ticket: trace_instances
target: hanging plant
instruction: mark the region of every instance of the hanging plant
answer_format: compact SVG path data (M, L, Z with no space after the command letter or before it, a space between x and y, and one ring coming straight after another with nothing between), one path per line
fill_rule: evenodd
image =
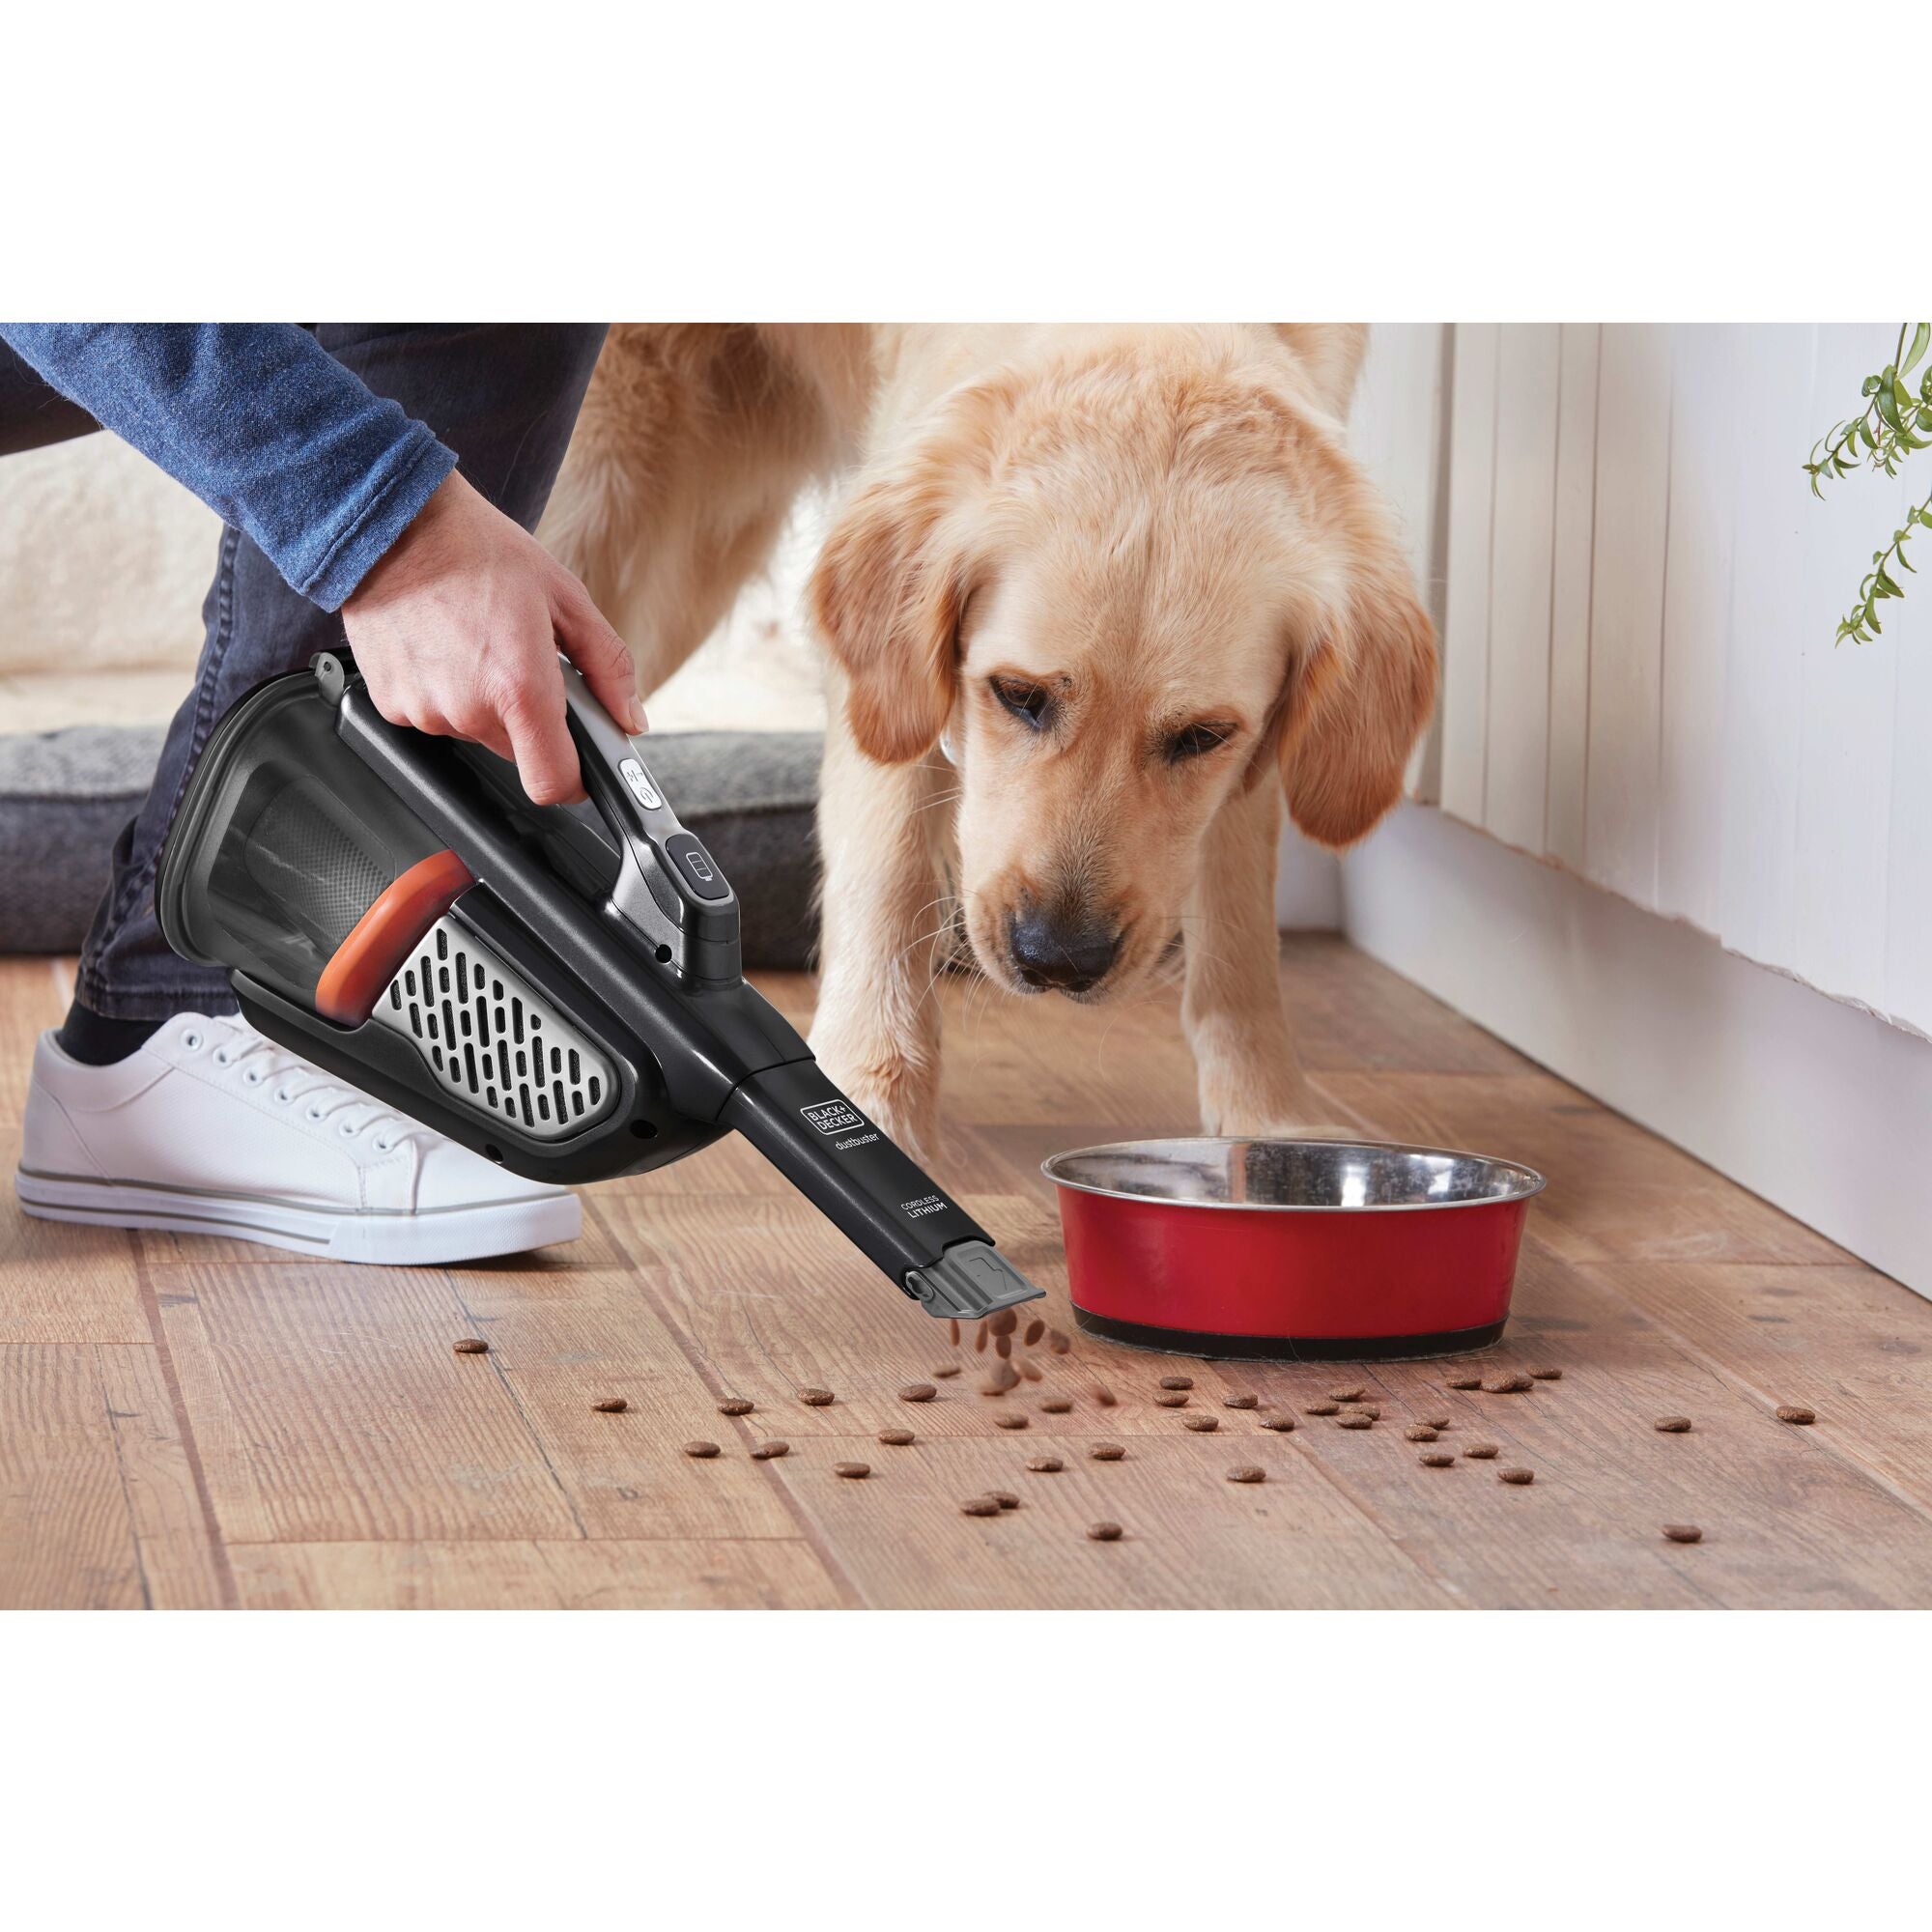
M1909 453L1932 446L1932 365L1927 366L1915 394L1907 380L1932 347L1932 323L1902 324L1892 361L1863 382L1861 392L1868 400L1862 414L1839 424L1814 447L1804 467L1813 494L1822 497L1822 482L1841 479L1857 468L1867 468L1894 477ZM1880 602L1905 594L1893 571L1918 574L1906 554L1906 544L1919 526L1932 530L1932 496L1910 511L1888 546L1872 555L1873 569L1860 583L1858 603L1837 626L1836 641L1866 642L1883 631L1876 611Z

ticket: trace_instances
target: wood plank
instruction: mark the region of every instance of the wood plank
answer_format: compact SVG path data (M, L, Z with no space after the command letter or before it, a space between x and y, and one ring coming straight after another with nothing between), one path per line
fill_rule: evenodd
M812 1549L802 1541L700 1541L659 1539L639 1542L412 1542L249 1545L236 1550L236 1565L245 1607L265 1609L816 1609L839 1607L840 1599Z
M1746 332L1742 384L1756 403L1732 425L1739 542L1732 575L1730 644L1723 749L1723 857L1719 892L1720 933L1726 945L1760 962L1792 959L1797 801L1804 722L1801 695L1804 639L1794 633L1789 614L1801 605L1822 505L1813 499L1793 453L1806 452L1831 425L1812 421L1816 328L1754 326Z
M133 1608L148 1601L98 1351L90 1346L0 1346L0 1608Z
M1669 457L1670 372L1666 331L1653 326L1606 326L1602 336L1594 554L1586 839L1587 876L1648 908L1656 894L1662 626Z
M655 1537L708 1542L736 1538L784 1538L796 1534L796 1522L759 1466L748 1460L746 1433L717 1411L717 1401L731 1390L710 1387L632 1271L535 1279L505 1272L452 1271L459 1297L492 1347L491 1358L587 1538L633 1541ZM708 1462L688 1458L682 1446L693 1440L717 1441L726 1453ZM630 1407L616 1416L592 1411L594 1401L622 1397Z
M1595 506L1600 327L1593 324L1561 327L1559 417L1553 510L1548 747L1546 849L1549 855L1578 873L1584 870L1589 718L1589 671Z
M143 1344L152 1340L140 1298L133 1237L127 1230L56 1223L30 1217L20 1208L11 1180L20 1153L17 1130L0 1131L0 1344Z
M570 1538L582 1533L569 1501L493 1356L456 1356L451 1343L474 1330L446 1273L431 1269L232 1264L157 1269L156 1299L223 1538L236 1542Z
M1547 1176L1549 1185L1531 1209L1531 1224L1552 1248L1571 1261L1720 1261L1828 1264L1851 1259L1831 1242L1685 1153L1545 1073L1503 1079L1463 1076L1350 1075L1324 1073L1314 1078L1318 1089L1378 1122L1389 1136L1523 1158Z
M1484 826L1502 841L1539 855L1545 850L1548 751L1554 482L1560 401L1560 330L1556 325L1509 325L1501 327L1496 413Z
M1669 330L1673 368L1660 726L1657 909L1715 934L1719 928L1723 821L1723 750L1737 498L1732 425L1753 406L1742 387L1744 328L1678 325Z
M1127 1458L1105 1464L1066 1452L1061 1473L1034 1474L1023 1466L1036 1446L1023 1437L933 1437L903 1451L886 1451L865 1436L818 1438L775 1467L850 1574L867 1606L885 1608L1347 1608L1444 1606L1450 1600L1435 1582L1328 1483L1295 1440L1251 1428L1215 1436L1185 1435L1169 1419L1166 1435L1129 1435ZM988 1519L966 1517L959 1503L993 1487L1020 1495L1021 1508ZM1237 1462L1262 1465L1268 1480L1253 1486L1227 1483L1224 1471ZM850 1459L867 1461L875 1473L863 1483L840 1480L829 1464ZM1091 1542L1084 1531L1098 1520L1121 1522L1126 1535L1114 1545Z
M1913 642L1889 612L1915 613L1912 600L1885 609L1883 636L1868 646L1834 644L1835 624L1854 600L1860 581L1901 522L1908 483L1861 474L1826 490L1824 502L1807 501L1806 550L1814 559L1798 603L1783 615L1792 645L1801 654L1796 840L1790 859L1793 870L1793 951L1774 961L1825 991L1878 1007L1884 1000L1893 742L1899 657ZM1861 383L1891 357L1896 333L1892 327L1856 326L1821 329L1812 402L1817 435L1861 407ZM1923 741L1910 745L1909 760L1923 764Z
M1495 325L1456 325L1448 485L1449 495L1440 699L1441 809L1473 825L1483 821L1488 719L1488 662L1491 617L1491 571L1499 333Z
M1384 1393L1384 1420L1374 1431L1349 1435L1319 1421L1293 1438L1317 1449L1362 1508L1465 1602L1483 1607L1918 1607L1932 1602L1932 1516L1774 1417L1622 1297L1599 1270L1573 1267L1536 1240L1525 1244L1509 1336L1470 1365L1492 1369L1559 1366L1564 1378L1517 1396L1448 1390L1452 1363L1379 1365L1359 1378ZM1478 1439L1501 1445L1496 1461L1426 1470L1390 1424L1415 1413L1448 1413L1452 1424L1437 1446L1457 1451ZM1660 1533L1663 1522L1694 1522L1706 1535L1696 1547L1672 1546ZM1500 1484L1497 1466L1530 1467L1536 1481L1520 1491ZM1690 1415L1691 1433L1664 1435L1653 1427L1659 1414Z
M1591 1265L1583 1272L1625 1297L1766 1412L1787 1403L1812 1406L1820 1420L1806 1439L1875 1471L1882 1479L1932 1508L1932 1344L1923 1300L1877 1271L1860 1265L1790 1267L1718 1264L1633 1264L1619 1263Z
M99 1349L96 1353L147 1603L152 1607L203 1609L234 1606L233 1578L196 1471L192 1447L184 1436L158 1351L150 1346Z

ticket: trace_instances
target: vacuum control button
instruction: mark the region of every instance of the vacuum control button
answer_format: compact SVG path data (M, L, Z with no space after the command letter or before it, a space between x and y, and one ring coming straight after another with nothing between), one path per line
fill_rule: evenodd
M721 900L730 895L730 886L698 839L689 832L679 832L666 841L666 851L695 894L705 900Z
M619 765L620 774L639 804L646 810L655 810L663 808L664 800L639 761L635 758L626 758Z

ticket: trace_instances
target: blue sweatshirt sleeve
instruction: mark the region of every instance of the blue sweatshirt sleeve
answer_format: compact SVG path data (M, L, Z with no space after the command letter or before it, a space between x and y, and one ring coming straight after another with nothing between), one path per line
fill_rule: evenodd
M327 611L338 609L456 466L456 455L394 402L378 397L301 328L291 325L6 325L0 335L55 388L142 452L256 542L292 587Z

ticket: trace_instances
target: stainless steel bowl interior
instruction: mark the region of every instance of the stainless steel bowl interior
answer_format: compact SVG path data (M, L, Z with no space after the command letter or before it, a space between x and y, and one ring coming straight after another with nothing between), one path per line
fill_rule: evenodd
M1064 1152L1042 1162L1042 1172L1059 1185L1106 1196L1216 1208L1307 1211L1445 1208L1527 1199L1543 1189L1545 1178L1520 1164L1456 1151L1367 1142L1191 1138L1121 1143Z

